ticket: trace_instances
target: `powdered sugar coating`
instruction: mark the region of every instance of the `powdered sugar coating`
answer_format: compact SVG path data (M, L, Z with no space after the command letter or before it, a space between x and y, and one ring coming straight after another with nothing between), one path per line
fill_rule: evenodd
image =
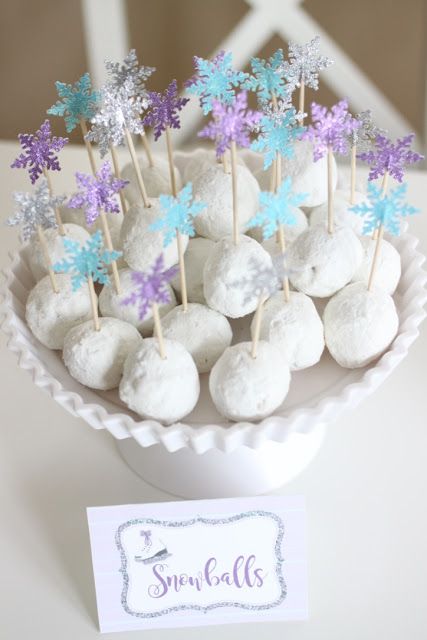
M389 346L395 337L399 326L399 321L395 305L391 296L380 289L375 288L369 292L365 284L359 282L348 285L331 298L325 309L323 318L324 322L326 345L331 355L341 367L356 368L365 366L380 356Z
M243 342L232 346L226 349L212 369L209 380L209 387L212 399L218 411L227 418L234 421L247 420L259 420L269 415L282 404L288 392L290 379L289 368L278 347L265 341L258 342L257 358L251 358L251 342Z
M382 289L386 292L391 295L395 292L401 276L401 263L400 254L391 243L384 239L382 239L375 272L375 287ZM371 237L361 237L361 242L364 254L362 262L352 278L352 282L362 282L368 285L376 243Z
M171 188L169 166L166 156L154 155L154 166L150 167L145 157L141 156L138 159L139 166L147 193L150 198L157 198L162 194L171 194ZM130 204L142 204L142 198L134 168L132 163L129 163L122 168L121 177L129 182L124 189L124 193L126 198ZM182 186L182 182L180 173L177 167L175 167L175 174L178 191Z
M107 390L118 386L122 374L124 362L127 356L138 348L142 341L142 337L134 326L115 318L99 318L100 330L96 332L92 320L83 323L70 330L65 336L63 350L63 360L71 376L85 386L96 389Z
M178 263L177 242L171 242L168 246L164 247L162 231L153 231L149 228L152 223L162 216L159 201L155 199L150 199L151 207L147 208L135 204L130 207L123 221L120 237L123 249L123 257L130 268L136 271L148 271L159 255L163 253L165 270ZM188 236L182 236L182 244L185 252L188 242Z
M265 303L263 317L261 325L260 338L268 341L279 348L287 361L291 371L303 369L315 365L320 359L325 346L323 324L312 300L301 292L290 291L289 301L285 301L284 294L281 290L275 294ZM252 321L251 332L253 331L254 321Z
M199 235L214 240L218 240L232 233L233 229L233 213L232 182L231 173L225 173L221 164L212 164L196 175L193 184L193 198L202 200L207 206L194 220L195 229ZM244 232L247 223L256 213L258 209L259 186L256 180L245 166L237 164L237 191L238 209L239 231Z
M210 252L214 246L215 242L207 238L198 237L190 239L185 254L185 267L188 301L196 303L205 304L205 300L203 290L203 272L206 261ZM181 283L180 274L177 274L171 282L172 286L179 296L181 295Z
M43 252L38 238L34 238L31 242L30 250L28 253L29 265L35 280L39 280L48 274L48 270L46 266ZM60 236L57 229L46 229L44 232L47 246L47 250L52 264L62 261L66 256L63 243L63 236ZM82 227L75 224L68 223L63 225L65 233L65 237L78 242L81 244L85 244L89 238L89 233Z
M232 336L232 330L229 322L222 314L202 304L190 303L185 312L182 306L177 306L164 316L162 320L162 329L165 337L179 342L184 346L193 358L199 373L205 373L209 371L227 347L231 344Z
M231 237L227 237L217 242L210 252L204 268L204 293L207 305L228 317L235 318L242 317L255 310L258 304L258 299L256 295L251 297L241 284L248 276L255 263L259 268L272 269L272 259L262 246L253 239L247 236L239 236L239 243L235 246Z
M316 163L313 159L313 145L307 140L297 140L294 145L294 158L282 158L282 179L288 176L292 177L292 188L295 193L306 193L307 197L304 203L303 207L314 207L322 204L327 201L327 157L319 159ZM271 171L259 171L256 175L260 186L262 190L270 191L270 181ZM336 189L337 179L337 170L335 160L333 162L333 188Z
M62 349L65 336L71 328L91 318L91 303L88 288L84 286L73 292L71 282L71 277L66 274L56 274L55 278L58 288L58 293L53 292L49 276L43 277L30 292L26 305L26 320L33 334L43 345L51 349Z
M102 316L118 318L136 327L143 336L151 336L153 331L154 324L151 307L148 310L142 321L140 320L137 306L130 304L122 304L123 299L127 298L135 289L135 283L132 279L132 270L128 269L121 269L119 273L121 288L121 294L117 293L112 283L103 287L99 296L99 306ZM163 316L176 306L176 298L171 286L166 285L170 296L170 302L166 304L159 304L159 313L161 317Z
M357 235L362 235L364 222L362 216L357 215L349 209L353 206L367 202L366 194L356 191L354 195L354 204L350 204L350 191L337 189L334 193L333 198L334 224L335 228L346 227L350 227ZM328 205L325 203L312 209L309 217L310 225L322 224L327 226L328 220Z
M195 364L191 356L181 343L168 339L164 340L166 356L165 360L161 358L157 340L153 338L147 338L138 349L129 355L124 364L123 376L119 389L120 398L131 409L144 418L159 420L165 424L169 424L178 421L191 412L197 402L200 391L199 378Z
M323 225L317 225L311 227L299 236L289 248L287 255L291 270L289 278L293 286L298 290L308 295L318 297L329 297L350 282L362 260L363 252L360 241L353 231L347 227L337 228L331 235Z
M308 221L306 215L300 208L296 207L292 210L296 220L295 224L286 226L284 230L286 247L288 246L304 231L308 228ZM246 233L251 237L261 243L264 248L272 255L276 255L280 250L279 244L277 242L277 238L274 236L263 241L263 235L261 227L256 227L252 229L248 229ZM277 245L277 252L275 249L274 245Z

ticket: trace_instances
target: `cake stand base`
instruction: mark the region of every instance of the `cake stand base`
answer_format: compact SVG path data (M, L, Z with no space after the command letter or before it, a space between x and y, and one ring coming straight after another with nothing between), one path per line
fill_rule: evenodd
M117 440L119 452L130 468L150 484L170 494L186 498L215 498L245 496L252 496L269 492L280 487L295 477L308 465L318 452L324 436L324 425L318 425L305 434L294 433L283 443L267 442L257 449L242 447L231 453L224 453L218 450L210 450L203 454L197 454L192 449L184 448L172 453L168 452L163 445L155 445L143 448L132 438Z

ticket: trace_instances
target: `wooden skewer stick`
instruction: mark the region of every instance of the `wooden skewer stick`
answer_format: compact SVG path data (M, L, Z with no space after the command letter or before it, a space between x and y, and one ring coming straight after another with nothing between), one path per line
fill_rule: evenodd
M389 179L389 174L387 170L384 174L382 182L382 191L381 195L383 199L387 194ZM377 240L379 232L379 229L375 229L373 232L372 236L372 240Z
M251 355L254 360L257 356L257 352L259 340L262 319L263 315L264 305L266 298L265 296L261 296L257 307L255 315L255 319L254 330L252 336L252 340Z
M171 137L170 132L170 128L167 126L165 132L166 136L167 150L170 176L171 190L173 196L176 198L177 194L176 175L175 174L173 159L173 150Z
M299 96L299 111L302 115L304 113L305 95L305 85L304 81L301 81L300 85ZM301 121L301 126L303 125L304 117L302 117L300 123Z
M232 189L233 215L233 242L236 247L239 243L239 226L238 211L237 188L237 154L236 145L235 141L232 141L230 146L231 156L231 167Z
M119 163L117 152L114 146L110 144L110 153L112 158L114 173L116 178L119 179L121 178ZM123 189L120 189L119 194L121 204L122 212L125 216L127 210L126 202L124 194Z
M154 158L152 152L151 147L149 143L146 135L143 131L140 135L143 146L147 157L148 163L151 168L155 166Z
M384 231L384 227L382 224L379 228L376 240L376 244L370 273L368 284L368 291L372 291L374 280L375 275L379 258L381 245L382 240Z
M163 360L166 359L166 355L163 336L158 306L158 304L153 302L152 305L152 310L155 328L155 334L157 338L158 342L160 356Z
M55 272L53 271L52 264L49 253L45 235L43 229L41 225L37 225L37 232L40 244L45 262L45 266L47 267L53 292L58 294L59 290L57 283Z
M222 161L224 173L229 174L230 172L226 151L222 156Z
M100 215L101 221L105 238L105 242L106 246L109 251L114 251L110 232L106 214L101 208ZM121 295L122 291L118 269L116 259L111 262L114 284L117 295Z
M280 249L282 256L285 254L286 248L284 229L281 223L278 228L277 235ZM280 183L281 169L281 157L278 151L276 154L276 178L275 191L277 192ZM283 280L283 288L285 301L289 303L290 297L289 278L286 275Z
M333 200L333 184L332 180L333 170L333 153L331 147L328 147L327 158L327 169L328 191L328 233L332 234L334 231L334 220L333 209L334 205Z
M98 304L97 297L95 291L93 280L91 276L88 276L88 279L87 279L90 297L92 313L94 327L95 331L100 331L100 327L98 311Z
M61 236L65 236L65 229L64 229L58 206L54 208L56 221L58 226L58 231ZM53 196L53 189L50 174L45 166L43 169L43 174L47 181L49 192L51 199Z
M138 161L134 144L129 130L125 126L124 131L127 144L131 157L133 165L136 175L139 188L145 209L151 206L149 202L147 193L143 179Z
M357 148L354 144L351 148L351 181L350 204L354 204L355 200L355 196L356 174L356 158Z
M88 131L87 127L86 122L84 118L80 118L80 125L82 133L83 138L89 158L91 169L94 176L96 173L96 165L95 158L92 146L90 141L86 137Z
M177 244L179 263L180 277L181 291L181 295L183 311L187 313L188 307L187 284L186 279L184 253L182 243L182 237L180 232L177 228L176 233Z

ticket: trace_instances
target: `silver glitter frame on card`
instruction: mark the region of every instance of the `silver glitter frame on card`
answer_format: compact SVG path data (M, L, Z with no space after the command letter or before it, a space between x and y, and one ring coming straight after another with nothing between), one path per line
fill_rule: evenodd
M283 521L276 513L260 510L253 510L222 518L206 518L198 516L188 520L175 521L146 518L140 518L129 520L121 524L116 531L115 540L121 559L121 566L119 570L123 577L123 586L121 596L121 603L127 614L142 618L150 618L159 617L174 612L188 610L196 610L204 613L222 607L233 607L253 611L271 609L280 605L285 599L287 595L287 589L282 570L282 565L284 561L281 548L285 530ZM139 525L155 525L174 528L179 527L187 527L199 523L210 525L226 524L248 518L258 518L265 517L273 519L277 526L277 535L274 547L276 558L276 574L280 588L280 595L275 601L262 605L253 605L237 602L223 601L204 606L196 604L186 604L170 607L154 612L141 612L130 609L127 603L127 597L129 585L129 576L127 570L128 563L126 554L121 541L122 532L130 526Z

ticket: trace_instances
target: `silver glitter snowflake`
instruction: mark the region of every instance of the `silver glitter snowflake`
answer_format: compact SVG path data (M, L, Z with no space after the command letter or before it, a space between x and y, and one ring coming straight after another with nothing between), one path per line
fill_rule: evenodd
M119 89L107 84L101 89L101 106L91 121L92 126L87 135L88 140L98 143L102 158L109 150L110 146L118 146L124 144L124 128L135 134L142 134L144 130L141 120L141 114L148 106L148 100L139 96L134 97L132 94L133 82L128 78Z
M57 227L55 216L55 208L64 202L66 196L59 196L51 197L49 191L48 184L46 178L41 178L39 183L34 192L15 192L13 196L15 204L15 214L6 220L6 225L11 226L21 225L22 229L22 236L25 241L29 240L34 234L39 226L43 229L53 228Z
M305 44L301 45L291 42L289 45L289 61L283 63L283 71L289 84L294 87L299 87L303 81L305 86L318 90L318 76L319 72L333 64L333 60L320 54L319 46L321 37L317 36Z
M147 92L145 86L146 82L151 75L155 72L155 68L142 65L139 65L135 49L131 49L125 58L122 64L106 60L105 65L108 76L108 83L114 91L122 88L126 82L130 82L133 87L133 96L147 99Z
M349 145L352 147L357 146L357 151L368 151L371 147L377 135L385 135L387 131L375 125L372 119L372 114L371 110L365 110L355 115L355 119L361 124L358 128L350 132L348 139Z
M246 304L254 299L261 299L261 297L269 297L279 289L279 281L276 274L276 270L271 266L266 266L253 257L249 261L247 275L239 280L231 283L230 287L243 290L243 304Z

